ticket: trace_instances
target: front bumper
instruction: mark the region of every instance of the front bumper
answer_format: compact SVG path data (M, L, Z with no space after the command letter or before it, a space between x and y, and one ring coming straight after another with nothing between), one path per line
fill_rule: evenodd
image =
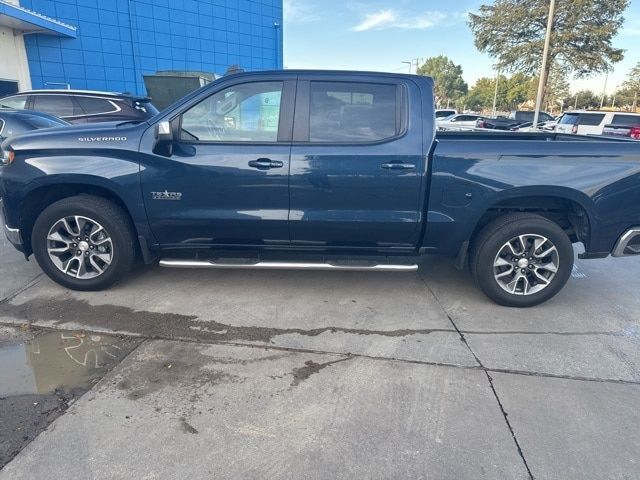
M626 231L618 240L612 252L612 257L620 257L636 255L640 255L640 227L635 227Z
M20 229L8 227L5 223L4 228L5 234L10 243L12 243L16 248L21 249L23 244L21 236Z

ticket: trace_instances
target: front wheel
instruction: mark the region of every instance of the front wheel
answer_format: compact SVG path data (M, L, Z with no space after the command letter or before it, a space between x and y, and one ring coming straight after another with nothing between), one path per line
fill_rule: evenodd
M42 270L53 280L63 286L76 290L100 290L108 287L118 280L130 270L135 259L135 246L133 230L127 214L118 206L103 198L88 196L77 196L58 201L45 209L36 220L32 234L32 244L35 257Z
M505 306L520 307L529 307L545 302L554 296L564 287L570 276L573 266L574 254L571 242L565 232L555 223L541 216L532 214L516 213L501 217L488 224L478 235L471 250L470 263L472 273L480 289L495 302Z

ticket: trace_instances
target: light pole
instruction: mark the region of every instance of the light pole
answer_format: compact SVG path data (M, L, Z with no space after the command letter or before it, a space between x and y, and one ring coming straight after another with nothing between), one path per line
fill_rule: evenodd
M550 43L550 39L553 25L555 6L556 0L550 0L550 4L547 25L544 48L539 82L533 122L533 128L537 129L540 111L542 104L542 98L544 93L545 83L545 73L547 68L548 54Z
M606 90L608 81L608 70L605 77L603 92L602 93L600 105L600 106L601 111L604 105L604 102L606 94Z
M401 63L410 65L409 66L409 74L411 74L412 70L412 68L413 62L411 61L402 61Z
M500 74L500 70L498 70L496 75L495 86L493 103L492 112L492 117L495 117L496 115L497 106L498 86Z

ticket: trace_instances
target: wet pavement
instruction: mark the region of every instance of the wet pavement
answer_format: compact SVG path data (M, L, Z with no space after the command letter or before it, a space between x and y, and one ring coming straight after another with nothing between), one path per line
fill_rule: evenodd
M29 440L56 418L34 441L14 444L23 449L0 473L0 479L73 478L262 478L599 479L639 479L640 423L640 297L637 292L640 258L577 261L569 285L546 305L524 310L499 307L487 300L474 286L468 273L455 270L448 259L424 258L417 273L198 271L145 268L106 292L73 292L55 285L16 252L0 242L0 269L10 273L0 277L0 352L3 367L9 357L23 359L8 373L2 368L0 384L28 413L3 413L12 432L43 416L43 422L27 436ZM32 339L53 333L72 337L51 337L51 357L63 359L74 372L70 381L63 376L52 382L56 368L44 361L48 373L36 375L23 365L34 365ZM99 371L83 370L69 354L89 366L106 361ZM83 388L73 393L80 378Z
M107 372L117 364L139 344L141 340L98 334L90 334L80 331L41 331L23 325L23 329L0 326L0 468L8 462L55 419L66 411L70 403L92 388Z

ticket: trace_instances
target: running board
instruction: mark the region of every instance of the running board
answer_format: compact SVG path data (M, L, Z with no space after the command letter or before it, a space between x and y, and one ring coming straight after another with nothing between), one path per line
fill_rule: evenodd
M373 264L367 265L330 263L290 262L268 261L260 261L253 263L227 263L219 261L190 260L174 259L162 259L159 263L161 267L182 268L194 268L199 269L203 268L218 269L252 269L275 270L290 270L363 271L400 272L410 272L418 270L418 265L414 264Z

